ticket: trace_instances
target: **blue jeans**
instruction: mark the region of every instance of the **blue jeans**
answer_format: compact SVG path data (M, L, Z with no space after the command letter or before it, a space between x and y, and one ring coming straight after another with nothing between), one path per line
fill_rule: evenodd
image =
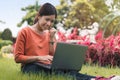
M41 66L35 65L37 64L29 63L31 64L27 64L21 68L21 71L24 73L39 73L43 71L47 74L51 74L53 72L56 74L63 74L61 75L66 74L67 74L76 78L76 80L91 80L91 78L95 78L95 76L92 76L84 74L78 73L78 71L75 71L71 70L73 71L69 70L70 71L57 70L53 71L50 69L45 68Z

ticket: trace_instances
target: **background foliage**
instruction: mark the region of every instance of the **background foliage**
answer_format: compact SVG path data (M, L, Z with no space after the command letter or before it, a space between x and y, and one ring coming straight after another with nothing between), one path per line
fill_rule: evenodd
M11 40L12 42L12 33L10 29L8 28L6 28L1 34L1 39L6 40Z
M1 50L2 46L12 45L14 43L12 41L8 40L1 40L0 38L0 48Z
M28 24L31 25L33 24L34 18L37 13L37 12L40 7L38 4L38 1L36 1L35 5L28 5L27 7L21 8L21 10L27 12L25 16L24 15L20 23L17 24L18 27L22 26L22 25L26 20Z
M106 0L60 0L60 4L55 6L57 10L58 14L57 23L60 22L64 24L64 27L68 28L73 27L80 27L81 29L85 28L89 28L87 27L89 26L94 22L96 22L100 23L100 28L103 29L108 29L106 30L105 30L104 35L107 35L103 37L107 37L112 34L115 34L120 31L118 29L114 30L113 29L114 27L119 26L118 22L117 22L119 18L120 17L114 18L115 15L109 17L105 17L107 16L111 13L114 12L118 12L115 10L119 10L120 9L119 4L120 6L119 2L120 2L119 0L111 0L111 3ZM24 22L26 22L30 25L34 24L33 23L34 18L37 12L41 5L37 4L40 2L36 1L34 5L28 5L27 7L23 8L21 8L21 10L26 12L26 13L25 17L24 15L20 23L18 23L19 28ZM108 21L107 21L109 25L111 27L107 27L109 26L107 25L105 20L110 20ZM110 4L106 4L107 1ZM104 24L101 24L102 23Z
M58 22L62 22L64 21L65 26L68 27L77 26L82 28L82 27L86 26L86 27L95 21L99 22L101 18L102 18L107 14L109 13L108 8L108 6L106 5L104 0L99 0L95 1L91 0L87 1L89 0L73 0L75 1L71 0L60 0L60 5L58 5L56 6L58 13ZM22 20L18 25L19 26L21 26L26 20L27 22L27 23L31 25L35 16L36 12L39 8L41 6L38 6L38 2L36 2L35 5L29 5L28 7L22 8L21 9L22 11L26 11L27 12L25 16L24 16ZM100 4L95 4L98 3Z

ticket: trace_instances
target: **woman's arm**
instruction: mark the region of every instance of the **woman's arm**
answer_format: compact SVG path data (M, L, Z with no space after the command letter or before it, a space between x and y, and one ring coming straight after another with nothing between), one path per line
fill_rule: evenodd
M25 52L24 48L25 50L25 46L26 40L25 31L22 29L18 34L15 45L14 53L15 61L18 63L23 63L24 62L25 64L26 59L30 56L25 56L25 55L24 51Z
M51 56L52 55L53 56L55 51L56 41L56 39L54 38L52 39L50 39L49 46L50 46L49 51Z
M26 63L39 62L46 62L51 63L51 62L53 58L53 56L47 55L45 56L29 56L25 61L23 60L18 60L18 62L16 58L16 62L18 63Z
M25 30L21 30L18 35L17 38L14 51L15 61L18 63L28 63L40 61L39 62L51 61L52 60L52 56L48 55L44 56L29 56L25 54L25 50L26 52L25 47L27 38L26 37L27 35L25 34L27 34Z
M50 55L52 55L53 56L55 51L56 45L56 41L57 41L55 37L56 29L53 28L49 30L50 36L50 40L49 44L50 48L49 47Z

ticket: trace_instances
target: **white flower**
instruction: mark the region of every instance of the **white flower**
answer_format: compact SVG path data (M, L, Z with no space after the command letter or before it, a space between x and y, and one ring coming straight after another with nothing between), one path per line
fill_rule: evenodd
M120 80L120 76L116 76L111 79L112 80Z

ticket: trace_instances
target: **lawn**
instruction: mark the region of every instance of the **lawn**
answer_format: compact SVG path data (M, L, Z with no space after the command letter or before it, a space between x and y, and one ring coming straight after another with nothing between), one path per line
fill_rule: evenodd
M30 75L24 74L23 75L20 71L20 64L16 64L12 58L0 58L0 80L73 80L73 78L69 76L65 75L64 76L62 75L53 75L55 74L47 76L43 73L42 73L38 75L33 75L35 74L28 76ZM92 75L97 76L101 76L108 77L114 75L120 75L120 68L116 67L112 68L108 67L100 67L96 65L93 65L91 66L87 64L85 65L83 65L82 70L80 72L84 74Z

